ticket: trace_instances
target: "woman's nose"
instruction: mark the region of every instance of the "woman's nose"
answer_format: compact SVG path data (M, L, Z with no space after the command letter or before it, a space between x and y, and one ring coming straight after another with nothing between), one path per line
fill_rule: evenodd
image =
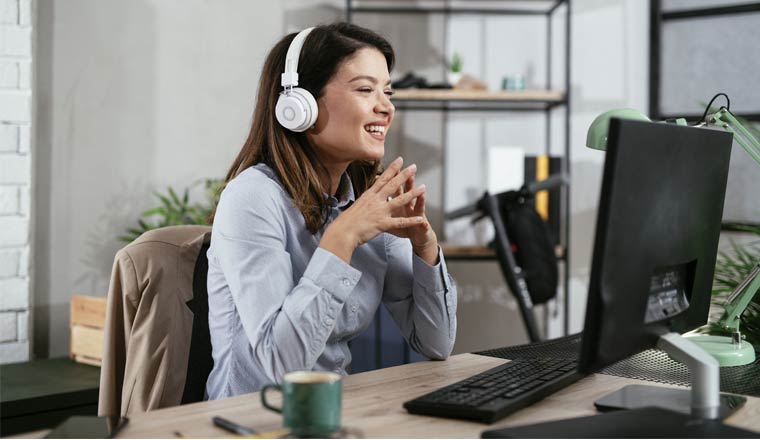
M374 110L378 113L382 113L391 116L395 113L395 107L391 101L389 96L383 93L381 98L377 102Z

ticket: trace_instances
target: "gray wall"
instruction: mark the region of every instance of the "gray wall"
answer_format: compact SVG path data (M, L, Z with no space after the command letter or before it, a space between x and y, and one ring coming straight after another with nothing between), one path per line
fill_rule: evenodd
M115 238L134 222L140 212L156 203L150 192L170 186L183 187L200 178L222 176L247 134L260 67L270 46L287 31L334 19L339 11L307 1L268 2L250 1L115 1L73 0L65 2L39 1L38 123L35 207L38 214L35 230L34 347L36 356L61 355L68 351L68 304L72 294L105 295L114 254L122 244ZM647 108L647 75L648 1L574 1L571 130L573 182L572 203L572 331L581 329L603 153L583 148L586 128L598 113L613 107ZM489 145L519 145L543 151L542 122L527 114L452 114L448 124L448 145L441 145L440 113L399 113L395 133L389 142L389 155L399 151L420 165L420 181L428 184L431 195L430 210L433 215L460 205L481 192L482 156ZM544 57L534 49L542 44L541 25L528 21L463 16L451 18L449 47L463 51L466 71L484 77L490 86L497 86L504 71L518 65L533 78L543 78ZM521 323L499 273L494 264L451 263L450 267L461 286L458 352L525 341ZM434 80L441 80L442 18L356 17L358 21L386 34L400 54L397 76L412 68ZM447 200L441 203L441 148L461 159L463 167L448 167ZM559 333L559 303L549 306L550 334ZM554 139L561 139L561 113L556 114Z
M38 111L37 148L39 152L35 200L37 210L34 305L34 348L36 356L61 355L68 352L68 303L73 294L105 296L115 252L123 245L116 237L135 224L139 213L157 203L151 191L165 191L168 184L181 189L198 179L223 176L247 134L259 75L267 51L284 32L286 20L298 22L285 9L294 2L226 1L107 1L77 0L62 2L47 0L39 2L39 24Z

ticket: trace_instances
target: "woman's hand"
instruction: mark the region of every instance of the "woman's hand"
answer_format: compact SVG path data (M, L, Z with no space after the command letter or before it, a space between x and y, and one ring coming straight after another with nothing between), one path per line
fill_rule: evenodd
M414 253L432 266L438 264L438 246L437 237L433 229L429 223L425 213L425 191L408 203L401 206L394 212L394 216L407 217L422 217L423 221L406 228L400 228L388 231L399 237L407 238L411 241ZM410 193L414 190L414 174L412 174L402 187L399 188L394 196L394 199ZM419 186L424 189L426 185Z
M403 160L397 157L377 179L373 185L366 191L328 227L320 242L321 247L331 252L348 263L355 248L367 242L382 232L391 232L399 236L410 238L414 237L421 249L429 244L430 237L427 231L432 231L424 215L424 185L416 188L412 188L416 166L412 165L402 170ZM414 201L423 195L422 205ZM435 243L437 260L437 243L433 232L432 237ZM410 229L416 229L418 232L405 232ZM419 251L414 241L415 253Z

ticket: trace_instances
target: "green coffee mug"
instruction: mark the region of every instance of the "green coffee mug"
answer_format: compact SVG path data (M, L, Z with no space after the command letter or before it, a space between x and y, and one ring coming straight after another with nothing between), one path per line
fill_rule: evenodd
M298 371L285 374L282 385L265 385L260 392L262 406L268 409L283 414L283 426L291 430L295 436L323 436L340 430L340 422L342 394L342 384L340 375L330 372L304 371ZM267 390L276 389L282 393L283 399L282 407L278 408L269 404L266 399Z

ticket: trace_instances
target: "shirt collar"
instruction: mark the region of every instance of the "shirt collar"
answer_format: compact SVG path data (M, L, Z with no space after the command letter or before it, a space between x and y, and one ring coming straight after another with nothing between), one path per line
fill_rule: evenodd
M347 209L355 200L355 195L352 182L347 172L344 172L339 183L338 191L336 193L338 197L327 195L329 194L324 194L327 200L328 205L332 207L336 207L342 210Z

